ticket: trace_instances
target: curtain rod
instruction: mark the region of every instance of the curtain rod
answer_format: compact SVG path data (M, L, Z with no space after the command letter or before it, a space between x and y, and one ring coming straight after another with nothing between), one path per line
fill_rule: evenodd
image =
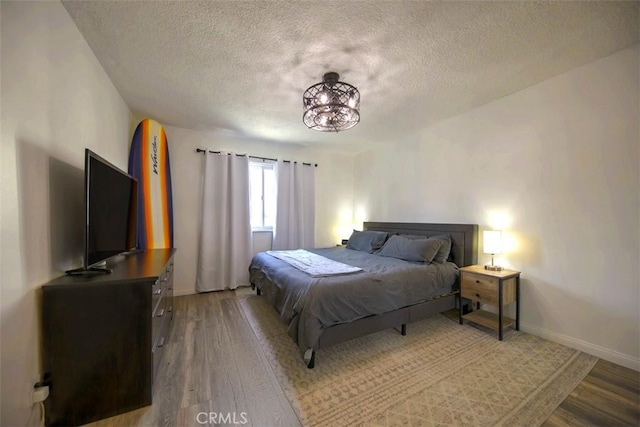
M237 156L244 157L246 156L250 158L257 159L273 161L277 161L278 159L255 156L250 155L248 156L245 154L234 154ZM303 165L316 167L318 166L317 162L316 164L306 163L302 163ZM198 148L196 150L197 153L205 153L207 150ZM215 151L209 150L208 151L209 153L216 154L220 154L223 152L219 151ZM283 160L284 163L292 163L292 161L288 160ZM293 163L298 163L295 161L293 161ZM228 153L226 154L230 154L232 153Z

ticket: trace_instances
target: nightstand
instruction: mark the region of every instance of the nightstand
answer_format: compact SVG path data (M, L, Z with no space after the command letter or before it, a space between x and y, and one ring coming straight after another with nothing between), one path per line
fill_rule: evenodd
M515 323L515 329L519 331L520 281L520 271L506 270L497 271L487 270L482 266L474 265L460 268L460 292L462 298L467 298L477 303L476 309L464 316L460 310L460 325L466 319L498 331L499 340L503 339L503 329ZM503 313L505 305L516 302L516 320L506 317ZM493 313L480 309L480 303L498 307L498 314Z

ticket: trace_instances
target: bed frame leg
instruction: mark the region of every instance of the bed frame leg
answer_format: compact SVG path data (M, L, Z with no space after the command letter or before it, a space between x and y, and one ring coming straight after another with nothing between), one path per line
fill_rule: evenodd
M251 289L256 291L256 293L258 296L261 295L260 289L253 283L250 283L250 285Z
M401 335L406 336L407 325L406 324L402 324L401 327Z
M310 350L310 357L308 361L307 362L305 358L305 361L308 369L313 369L315 365L315 355L316 351L313 349L311 349L307 351L309 352Z

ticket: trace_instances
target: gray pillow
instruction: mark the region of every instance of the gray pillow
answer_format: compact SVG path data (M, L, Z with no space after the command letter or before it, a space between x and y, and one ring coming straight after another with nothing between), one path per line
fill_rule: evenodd
M391 257L413 262L431 263L443 242L437 239L417 238L410 238L400 235L392 235L377 254L382 256Z
M401 236L411 240L422 239L427 239L428 237L429 236L422 235L418 235L402 234L398 234Z
M451 260L450 254L451 256L452 243L450 235L441 235L433 236L429 237L421 235L403 235L401 236L411 239L430 239L441 240L442 244L434 258L431 262L436 263L444 263Z
M452 246L451 235L441 235L437 236L433 236L429 239L441 240L442 244L434 258L432 262L437 263L445 263L448 261Z
M372 231L358 231L354 230L347 243L346 248L371 253L379 250L384 244L388 237L388 232Z

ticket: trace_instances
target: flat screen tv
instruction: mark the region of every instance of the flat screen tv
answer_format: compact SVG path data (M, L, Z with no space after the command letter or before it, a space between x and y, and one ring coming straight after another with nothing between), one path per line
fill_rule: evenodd
M138 184L136 179L87 148L85 154L85 188L84 192L85 206L84 255L83 268L67 271L68 274L111 273L110 269L106 268L106 260L116 255L135 250L137 233L137 208Z

